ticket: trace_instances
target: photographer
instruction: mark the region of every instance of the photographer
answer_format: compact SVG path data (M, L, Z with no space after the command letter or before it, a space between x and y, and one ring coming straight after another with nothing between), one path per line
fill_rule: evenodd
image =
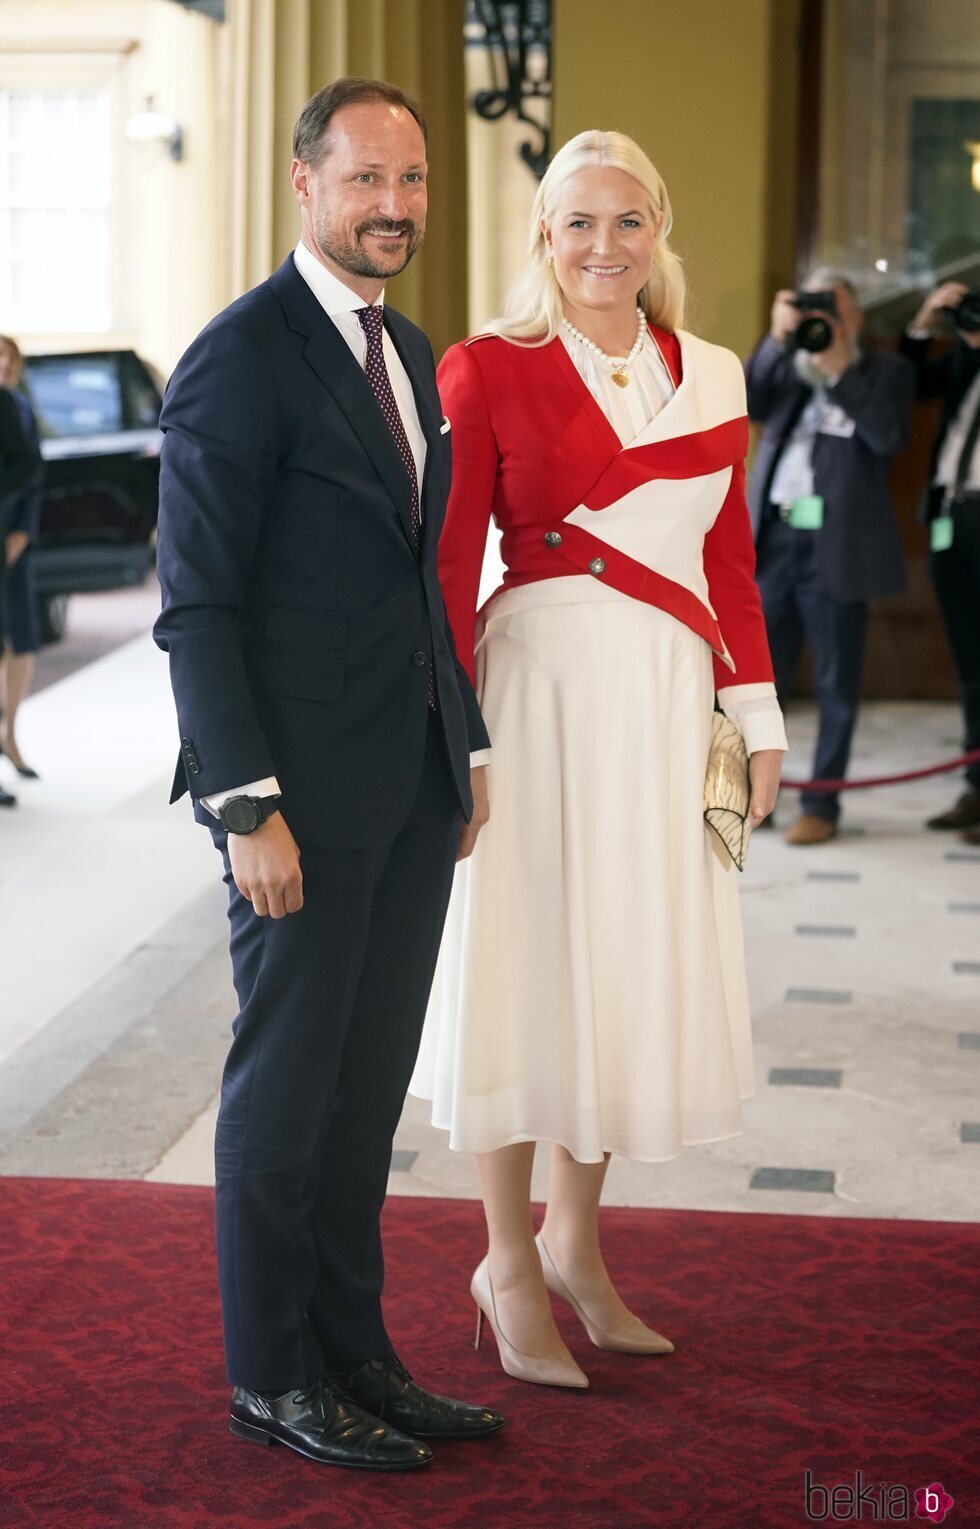
M821 270L798 292L778 291L772 307L771 327L745 364L750 419L763 425L748 492L757 548L757 571L780 703L787 704L805 641L811 646L819 724L812 774L815 779L845 777L859 704L868 601L901 592L905 582L902 551L886 482L891 460L907 444L914 390L913 370L904 358L862 350L859 341L863 319L854 287L844 276ZM786 833L787 843L811 846L835 837L840 809L837 794L802 794L800 815Z
M932 454L930 478L921 513L929 528L929 568L943 616L959 682L967 752L980 748L980 443L980 294L953 280L939 285L926 299L902 338L902 350L915 366L919 397L943 399L943 409ZM980 844L980 763L966 769L966 789L952 808L927 822L931 829L961 830L966 843ZM929 355L936 326L943 319L950 321L956 338L952 348L934 360Z

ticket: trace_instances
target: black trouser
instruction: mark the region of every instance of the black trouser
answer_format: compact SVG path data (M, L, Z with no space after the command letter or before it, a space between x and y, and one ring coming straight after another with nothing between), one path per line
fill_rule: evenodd
M785 708L792 691L805 640L810 644L813 660L814 686L819 712L818 734L812 770L813 779L842 778L846 775L859 706L868 603L836 601L826 590L814 563L815 533L792 528L778 516L764 524L757 551L757 574L780 704ZM802 811L836 822L841 810L837 793L802 793Z
M418 791L408 819L393 842L366 849L307 848L301 851L305 906L280 920L257 917L232 882L223 831L212 831L223 856L230 893L231 954L240 1010L223 1079L215 1148L218 1263L228 1376L232 1383L274 1393L313 1383L325 1370L349 1370L392 1353L381 1313L383 1266L379 1219L386 1192L393 1137L415 1061L452 882L460 818L437 721L431 719Z
M957 673L964 719L966 752L980 749L980 494L952 507L954 534L952 545L947 551L929 553L929 567L944 620ZM972 788L980 791L980 767L979 763L966 768L966 779Z

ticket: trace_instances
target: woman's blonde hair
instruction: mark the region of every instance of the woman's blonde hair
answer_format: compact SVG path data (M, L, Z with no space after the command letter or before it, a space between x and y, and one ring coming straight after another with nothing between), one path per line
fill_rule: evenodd
M578 134L559 149L543 177L533 202L528 257L505 298L502 314L488 326L490 331L512 341L538 345L547 344L558 334L563 315L562 294L552 266L548 261L542 222L551 223L559 192L569 177L586 168L600 166L618 169L635 179L646 194L653 218L662 220L654 248L651 276L636 296L650 323L672 331L683 325L686 286L681 260L669 247L668 238L672 224L672 210L663 179L642 149L631 138L619 132L590 130Z

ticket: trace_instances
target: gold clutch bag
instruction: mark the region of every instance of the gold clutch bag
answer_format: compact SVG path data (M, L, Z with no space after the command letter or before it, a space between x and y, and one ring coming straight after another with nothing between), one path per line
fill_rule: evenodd
M713 713L711 741L703 792L704 819L714 831L739 871L744 870L750 834L749 816L750 794L747 750L740 730L722 713L717 711Z

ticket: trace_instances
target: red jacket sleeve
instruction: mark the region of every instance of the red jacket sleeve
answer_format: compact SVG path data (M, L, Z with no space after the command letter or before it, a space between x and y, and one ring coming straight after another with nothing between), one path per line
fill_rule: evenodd
M458 344L449 349L439 366L437 376L443 410L451 425L452 482L438 556L440 578L450 625L459 659L473 681L474 677L474 631L482 568L497 475L498 449L492 426L480 369L466 345Z
M745 464L735 463L727 495L716 520L704 539L703 560L710 598L726 645L735 665L734 674L717 655L713 661L716 690L730 685L772 682L773 673L760 597L755 581L755 551L745 496Z

